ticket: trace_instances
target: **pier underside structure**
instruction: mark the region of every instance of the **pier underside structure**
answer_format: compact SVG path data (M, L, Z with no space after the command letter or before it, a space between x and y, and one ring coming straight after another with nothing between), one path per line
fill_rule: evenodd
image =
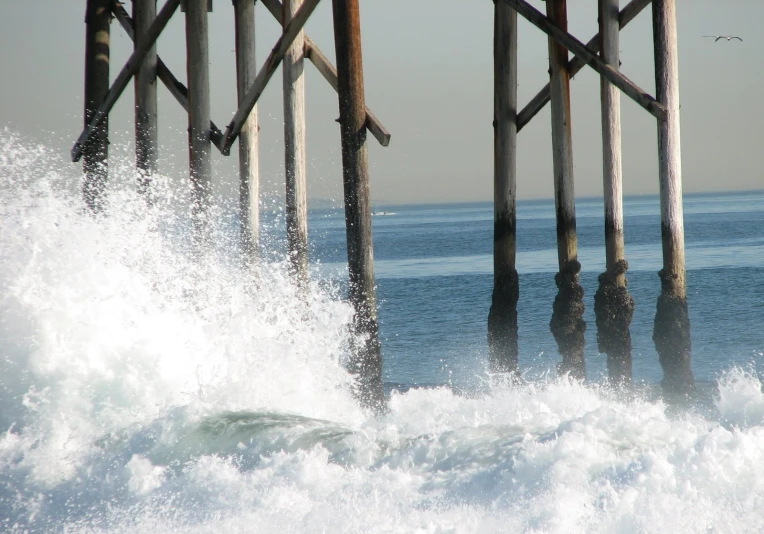
M307 203L305 136L304 60L308 60L337 92L346 224L350 299L355 311L353 330L357 334L350 361L351 371L358 376L357 396L366 407L380 411L384 404L372 241L367 131L383 146L389 145L390 134L365 103L359 9L359 0L332 0L336 68L302 29L320 0L259 0L283 31L258 70L255 58L255 0L233 0L236 50L237 97L229 123L221 130L210 117L208 18L213 0L165 0L158 10L157 0L132 0L132 15L116 0L86 0L85 125L71 152L72 161L84 160L83 200L95 215L104 213L108 165L109 113L132 79L135 87L136 166L140 177L139 189L151 205L151 185L158 168L157 109L157 79L189 114L189 180L193 194L194 240L203 247L208 230L213 148L228 156L237 139L240 174L239 203L242 248L247 265L257 264L259 233L259 186L257 101L280 65L283 73L287 235L289 260L297 286L305 288L308 280ZM547 0L543 13L524 0L494 0L494 287L488 321L488 358L492 372L518 374L517 304L521 286L516 267L516 142L518 133L550 102L559 271L554 279L558 289L549 326L561 353L560 372L584 379L584 290L579 283L571 123L570 78L587 65L601 76L606 271L600 275L595 301L598 347L607 357L611 381L623 384L631 381L631 342L629 329L635 302L627 290L622 201L620 94L624 93L655 118L658 130L661 219L664 264L660 274L662 292L656 308L654 340L665 375L664 386L680 396L692 393L693 379L690 364L690 332L686 298L679 123L678 68L675 0L632 0L621 9L618 0L599 0L599 33L584 44L567 31L567 0ZM656 87L654 97L620 72L618 32L648 6L652 5ZM517 107L517 26L518 14L548 36L550 81L523 109ZM186 84L179 80L158 55L156 41L177 11L184 13L186 34ZM112 83L109 70L110 24L114 18L134 42L133 52Z

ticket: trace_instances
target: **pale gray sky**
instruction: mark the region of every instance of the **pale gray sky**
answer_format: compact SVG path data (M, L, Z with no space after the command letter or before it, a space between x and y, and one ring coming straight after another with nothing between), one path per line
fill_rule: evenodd
M393 135L389 148L382 148L369 136L373 201L394 203L492 200L492 49L493 3L489 0L361 0L362 32L367 103ZM759 160L762 142L764 67L760 54L763 42L764 1L758 0L678 0L681 118L684 188L686 192L752 189L764 187ZM84 0L0 0L0 125L68 153L82 126L84 32ZM312 198L342 198L336 94L309 63L306 67L309 193ZM577 197L602 195L599 83L597 75L587 67L572 82L575 179ZM623 95L624 190L626 194L657 193L656 125L653 118ZM229 0L216 0L210 18L211 36L212 118L223 128L235 112L233 9ZM548 106L518 137L518 198L552 197L550 122ZM264 191L275 193L283 190L283 140L280 70L272 79L260 102L260 157ZM186 114L160 83L160 172L178 176L187 172ZM643 88L653 93L651 19L649 7L621 33L622 71ZM519 26L519 98L521 108L548 81L547 42L542 33L521 19ZM132 89L130 85L111 114L112 153L132 153ZM181 81L185 79L183 19L178 12L160 39L159 54ZM596 0L569 0L570 31L585 43L597 30ZM330 0L322 1L305 29L328 57L334 59ZM258 66L272 47L281 29L264 7L257 4ZM235 149L231 157L214 156L213 163L219 193L228 191L237 178ZM112 79L116 76L133 48L116 20L112 26ZM710 34L739 34L745 41L717 42L701 37ZM533 4L543 11L543 2L533 0Z

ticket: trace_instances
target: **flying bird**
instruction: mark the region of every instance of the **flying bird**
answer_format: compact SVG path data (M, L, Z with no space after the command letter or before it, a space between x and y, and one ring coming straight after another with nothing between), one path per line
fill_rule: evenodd
M726 39L727 41L731 41L732 39L736 39L742 42L743 40L742 38L737 36L721 35L706 35L705 37L711 38L715 38L715 42L719 41L721 39Z

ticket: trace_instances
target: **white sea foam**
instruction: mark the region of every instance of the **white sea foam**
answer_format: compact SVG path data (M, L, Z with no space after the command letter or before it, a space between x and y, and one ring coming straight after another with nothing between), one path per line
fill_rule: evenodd
M764 398L756 375L733 368L720 379L716 402L719 418L696 411L674 414L659 401L619 398L609 390L556 378L521 386L497 385L471 395L459 395L444 387L392 394L387 415L369 418L351 398L349 377L343 368L350 308L314 285L305 306L279 263L266 265L253 283L225 253L196 258L183 245L184 223L171 187L160 188L156 209L148 210L132 190L133 177L128 169L114 172L109 216L96 219L82 213L76 186L80 170L5 131L0 140L0 532L144 532L758 532L764 530Z

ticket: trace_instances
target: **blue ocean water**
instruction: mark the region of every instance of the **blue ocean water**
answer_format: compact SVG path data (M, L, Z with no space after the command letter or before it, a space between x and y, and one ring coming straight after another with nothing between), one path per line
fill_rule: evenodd
M387 413L368 414L352 396L353 377L346 372L352 310L344 299L344 224L341 210L313 210L310 225L314 280L303 294L290 279L283 251L283 210L266 210L262 259L253 272L243 269L228 208L213 209L213 246L202 251L189 246L188 182L157 176L153 208L136 193L132 158L111 158L107 213L95 218L83 209L80 191L81 169L53 150L4 130L0 132L0 532L19 533L359 533L731 533L764 532L764 394L760 377L764 318L761 269L764 192L687 196L684 202L694 373L707 392L704 403L675 410L645 386L628 395L601 385L605 358L596 352L592 300L603 261L600 201L578 200L580 257L587 298L587 383L556 376L557 351L547 326L555 293L554 219L551 201L521 202L518 207L520 362L528 380L519 385L485 373L485 333L491 286L491 205L379 206L373 219L384 372L390 395ZM662 375L650 340L660 264L658 199L645 197L625 200L630 289L638 304L632 327L635 379L651 387Z
M492 288L492 255L493 207L488 203L466 204L378 206L373 219L375 264L386 381L396 384L460 384L483 368L486 356L486 326ZM764 191L684 195L684 203L688 301L693 345L693 370L697 381L712 382L732 364L761 370L764 359L764 286L756 282L764 278ZM517 208L517 263L521 286L518 306L520 369L535 376L553 369L560 358L548 326L557 289L553 280L557 269L554 202L550 200L520 201ZM660 381L662 373L651 336L660 282L657 274L662 266L659 197L641 196L624 199L626 254L629 265L629 290L637 303L632 325L634 380L652 383ZM606 375L605 356L597 351L593 298L598 286L597 277L604 269L603 199L577 199L577 231L586 309L587 372L590 379L600 380ZM342 210L317 210L312 213L310 228L313 258L321 264L323 272L344 277L345 236Z

